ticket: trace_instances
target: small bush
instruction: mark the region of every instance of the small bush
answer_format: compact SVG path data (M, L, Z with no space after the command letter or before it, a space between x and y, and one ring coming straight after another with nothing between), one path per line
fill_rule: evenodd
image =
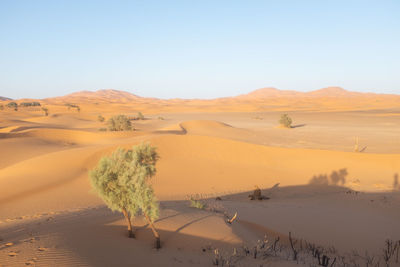
M289 114L282 114L280 119L279 121L280 125L281 125L287 128L291 128L292 123L292 119L287 115Z
M108 130L105 128L101 128L98 130L103 132Z
M107 122L109 131L127 131L132 130L132 126L130 121L128 117L125 115L119 115L111 117Z
M18 110L18 106L16 102L10 102L6 105L8 108L13 108L16 112Z
M4 108L4 106L2 105L0 105L0 110L3 110Z
M37 106L41 106L42 105L38 102L24 102L20 103L20 106L23 107Z
M204 209L206 208L206 204L201 202L201 201L192 197L190 199L190 207L196 208L199 209Z
M48 116L49 115L48 108L44 107L42 107L42 109L45 114L45 116Z
M136 116L131 117L131 120L144 120L145 119L144 115L140 112L138 112Z
M159 116L158 119L159 120L165 120L163 117Z
M144 120L145 119L144 115L140 112L138 112L137 116L138 120Z
M69 111L71 108L75 108L79 113L80 111L80 107L78 105L74 104L66 103L68 104L65 104L68 108Z
M98 115L98 121L100 122L104 122L105 120L105 119L102 115Z

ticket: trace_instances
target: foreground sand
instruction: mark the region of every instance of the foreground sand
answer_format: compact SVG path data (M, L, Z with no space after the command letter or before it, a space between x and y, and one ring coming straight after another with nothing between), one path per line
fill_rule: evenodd
M0 112L0 144L2 155L0 162L0 266L19 266L23 264L69 266L143 266L211 266L216 247L227 258L235 248L252 247L266 235L272 240L279 235L284 244L289 231L296 237L327 247L333 246L343 254L355 250L361 253L380 254L386 238L400 240L400 193L392 191L394 175L400 171L399 109L381 110L326 110L305 111L300 108L290 112L297 127L289 130L276 127L276 122L282 111L246 111L246 105L240 106L236 112L199 112L179 102L172 105L177 110L157 110L148 103L142 103L133 109L127 104L101 104L101 108L92 103L81 104L81 113L53 101L48 103L51 116L45 117L36 109L22 109L17 112L6 110ZM155 225L160 229L163 248L158 251L152 249L152 236L141 217L135 220L137 239L126 239L124 221L120 214L110 212L90 189L87 173L103 155L108 155L117 147L130 147L146 140L156 146L161 157L153 182L156 193L161 202L161 216ZM133 115L140 109L149 119L135 122L136 131L117 133L99 131L105 124L97 121L99 113L107 118L116 113ZM236 266L298 266L295 262L285 259L291 257L283 255L259 258L245 257L237 261ZM309 181L314 175L328 174L346 168L345 184L338 186L309 185ZM196 195L208 203L208 210L191 209L187 200L189 195ZM271 200L251 202L247 196L257 184ZM354 137L359 137L360 147L367 147L363 153L353 153ZM226 224L226 216L232 216L236 211L239 218L232 224ZM214 200L218 195L222 201Z

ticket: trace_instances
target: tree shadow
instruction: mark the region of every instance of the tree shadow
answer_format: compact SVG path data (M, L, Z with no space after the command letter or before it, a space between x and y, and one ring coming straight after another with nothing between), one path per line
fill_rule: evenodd
M344 185L346 182L346 178L348 174L347 170L348 169L344 168L337 171L332 171L332 172L329 176L326 174L322 174L316 175L311 178L309 182L309 184L314 185Z

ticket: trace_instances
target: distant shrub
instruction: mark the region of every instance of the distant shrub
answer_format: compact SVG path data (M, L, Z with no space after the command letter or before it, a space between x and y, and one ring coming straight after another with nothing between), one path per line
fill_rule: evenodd
M119 115L111 117L107 122L109 131L127 131L132 130L132 126L130 121L128 117L125 115Z
M15 102L10 102L6 105L8 108L13 108L16 112L18 109L18 104Z
M196 199L192 197L190 199L190 207L196 208L199 209L204 209L206 208L206 204L197 199Z
M24 102L20 103L20 106L23 107L37 106L41 106L42 105L38 102Z
M78 105L74 104L66 103L68 104L65 104L68 108L69 111L71 108L75 108L79 113L80 111L80 107Z
M104 122L105 120L105 119L102 115L98 115L98 121L100 122Z
M100 128L99 131L107 131L107 128Z
M140 112L138 112L136 116L131 117L132 120L144 120L145 119L144 115Z
M165 120L163 117L159 116L158 119L159 120Z
M292 120L288 115L289 114L282 114L280 119L279 121L280 125L281 125L287 128L291 128Z
M1 103L0 108L1 111L2 109L3 111L4 107Z
M138 112L137 116L139 120L144 120L145 119L144 115L140 112Z
M45 114L45 116L48 116L49 114L48 108L46 107L42 107L42 109Z

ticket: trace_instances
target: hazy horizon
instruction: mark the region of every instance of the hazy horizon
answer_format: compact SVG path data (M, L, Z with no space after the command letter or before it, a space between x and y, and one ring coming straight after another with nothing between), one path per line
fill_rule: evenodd
M396 1L365 1L305 2L289 1L271 2L257 1L249 3L226 1L204 1L197 3L170 1L123 2L89 1L81 2L19 1L0 3L0 28L3 34L0 46L0 96L16 99L25 98L43 98L60 96L79 91L109 88L125 91L145 97L170 98L199 98L206 99L244 94L259 88L274 87L282 90L311 91L337 85L349 91L400 94L400 78L396 67L400 61L400 16L400 3Z

